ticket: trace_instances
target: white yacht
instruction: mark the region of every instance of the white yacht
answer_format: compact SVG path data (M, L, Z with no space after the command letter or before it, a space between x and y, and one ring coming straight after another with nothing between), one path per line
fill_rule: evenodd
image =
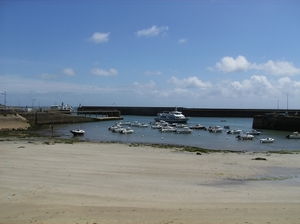
M154 120L157 121L165 121L169 123L185 123L187 122L189 118L185 117L182 113L183 112L177 111L177 107L175 110L176 111L163 111L162 113L158 113Z

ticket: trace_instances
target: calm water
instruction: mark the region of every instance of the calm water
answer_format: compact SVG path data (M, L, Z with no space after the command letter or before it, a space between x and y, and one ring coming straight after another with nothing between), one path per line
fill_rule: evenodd
M59 135L63 138L74 138L72 134L68 131L72 129L76 129L80 128L85 130L85 135L77 138L98 142L104 141L109 142L113 141L117 142L134 143L152 143L175 144L200 147L210 149L235 150L238 151L268 151L291 150L300 150L300 139L286 139L285 136L292 133L284 131L262 130L262 134L256 137L252 140L245 141L237 140L236 135L230 135L226 133L227 129L226 129L221 133L213 133L203 130L194 130L192 134L161 133L156 129L151 129L151 126L144 128L132 127L136 133L126 135L112 132L107 129L119 121L102 121L100 122L93 122L77 124L57 125L54 126L54 135ZM201 124L207 127L218 125L222 127L226 126L230 126L230 129L240 129L244 132L251 131L253 118L214 118L192 117L188 122L189 126L197 124ZM141 116L124 116L122 122L132 122L136 121L140 122L149 123L153 121L155 117ZM274 143L260 143L259 138L271 137L275 139ZM49 129L41 131L42 133L51 135L50 127Z

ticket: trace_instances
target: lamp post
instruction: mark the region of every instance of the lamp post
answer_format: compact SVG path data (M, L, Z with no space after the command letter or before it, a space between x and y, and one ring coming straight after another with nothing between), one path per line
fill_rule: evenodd
M6 101L7 103L6 98L6 91L4 92L2 92L1 95L4 95L4 108L6 111Z
M37 99L32 99L32 111L34 107L34 101Z

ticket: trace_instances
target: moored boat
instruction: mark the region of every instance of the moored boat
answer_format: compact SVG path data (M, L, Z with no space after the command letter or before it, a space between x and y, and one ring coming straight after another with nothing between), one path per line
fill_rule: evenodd
M244 134L246 135L239 135L235 138L238 138L238 140L253 140L254 136L249 134Z
M176 132L177 129L171 126L166 126L164 127L163 127L159 130L162 132Z
M201 129L205 129L205 126L200 124L196 124L195 126L190 126L190 129L194 129L198 130Z
M285 138L292 139L300 139L300 133L298 132L293 132L293 134L285 136L287 137Z
M266 137L268 138L260 139L260 143L273 143L274 142L274 138Z
M70 131L73 135L74 136L84 135L85 131L81 129L76 129L78 130L73 129L75 130L70 130Z
M239 134L243 131L239 129L234 129L233 130L229 130L228 129L227 134Z
M158 116L153 119L156 121L165 121L169 123L186 123L189 119L189 118L184 116L179 110L178 112L176 107L175 111L163 111L162 113L158 113L157 115Z
M118 133L125 134L130 134L134 133L134 130L132 128L128 127L123 129Z
M261 133L261 132L253 129L252 131L248 132L247 133L247 134L252 135L260 135Z
M188 127L182 127L184 128L180 128L176 130L176 133L181 134L189 134L193 132L193 130Z

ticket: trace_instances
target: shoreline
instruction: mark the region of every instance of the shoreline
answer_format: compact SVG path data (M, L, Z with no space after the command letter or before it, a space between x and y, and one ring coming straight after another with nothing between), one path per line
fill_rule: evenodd
M0 147L1 159L1 205L0 223L6 224L19 223L59 223L95 223L100 224L109 223L213 223L299 223L300 201L300 195L296 193L299 187L300 163L300 153L284 154L273 153L233 152L201 153L182 151L180 147L154 147L150 145L117 143L68 142L54 138L40 137L1 137ZM255 160L255 158L264 158L267 160Z

